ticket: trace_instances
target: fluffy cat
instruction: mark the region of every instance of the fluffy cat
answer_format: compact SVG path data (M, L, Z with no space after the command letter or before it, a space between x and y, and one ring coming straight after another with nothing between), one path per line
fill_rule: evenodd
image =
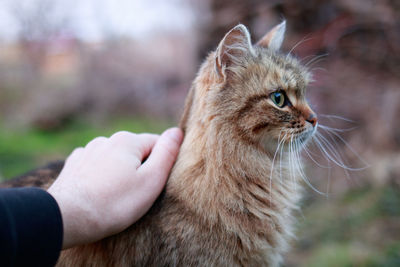
M180 126L185 131L185 137L177 160L170 175L166 188L148 213L124 232L95 243L62 251L58 266L278 266L292 236L293 212L297 207L300 196L300 176L298 155L301 147L313 134L318 126L316 116L307 103L305 96L306 87L310 80L310 74L296 59L279 52L285 32L285 21L265 35L256 45L252 45L248 30L242 25L236 26L226 34L215 51L210 54L202 65L187 98ZM36 171L9 184L16 186L28 180L39 185L46 187L50 184L46 177L57 176L60 167L53 173L40 170L41 179Z

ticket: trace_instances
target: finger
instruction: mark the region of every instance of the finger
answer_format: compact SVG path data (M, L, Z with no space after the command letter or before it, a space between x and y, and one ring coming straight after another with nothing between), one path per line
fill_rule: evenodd
M99 146L104 144L108 139L106 137L100 136L101 137L97 137L90 141L85 147L85 149L90 150L92 150L98 148Z
M144 177L146 183L159 193L162 189L165 183L169 173L178 154L181 143L183 138L183 134L181 130L177 128L169 129L162 134L153 148L148 158L144 164L138 169L138 173Z
M112 137L111 135L110 141L116 146L121 146L129 150L142 162L144 158L148 156L158 139L160 135L146 133L142 134L136 134L124 131L115 133Z
M159 135L151 134L143 133L145 134L139 134L138 137L140 139L138 148L140 151L140 157L142 163L144 159L148 157L158 140L160 136Z
M79 148L75 148L72 152L67 158L67 161L70 161L75 159L79 157L83 153L84 149L83 147L77 147Z

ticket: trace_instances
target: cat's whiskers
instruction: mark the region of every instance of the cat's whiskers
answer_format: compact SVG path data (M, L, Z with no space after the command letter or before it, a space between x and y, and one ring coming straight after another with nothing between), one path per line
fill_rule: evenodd
M308 149L307 144L305 144L304 149L305 152L312 161L318 166L322 168L331 168L331 166L329 166L329 160L328 162L328 166L325 166L318 162L314 157L318 156L316 155L312 152L312 151Z
M278 143L276 151L275 151L271 165L270 178L269 184L270 188L270 192L272 192L272 182L273 178L275 162L277 156L279 151L280 151L280 146L284 143L286 135L281 138L281 137L283 130L281 130L278 137ZM272 193L270 195L270 203L272 203ZM281 155L280 156L281 158Z
M340 153L336 151L330 141L324 137L319 133L314 134L308 138L314 139L319 145L320 149L323 153L323 155L328 162L328 166L325 166L319 163L312 155L313 153L308 149L306 141L302 141L302 135L306 133L297 133L292 130L286 130L283 138L279 140L277 150L280 149L280 164L279 168L280 170L280 179L282 182L282 167L283 147L286 142L282 142L289 135L291 136L288 140L288 152L287 160L288 164L289 176L292 182L295 191L297 191L297 187L296 178L298 176L314 191L319 194L323 195L327 195L327 193L323 193L312 185L304 170L303 166L301 162L301 157L300 152L303 149L310 159L316 164L320 167L326 168L330 169L331 167L328 161L332 161L336 164L340 166L346 166L344 162L341 157ZM273 169L275 163L277 151L275 153L273 160ZM271 178L272 176L272 169L271 171ZM281 130L280 137L282 133Z
M303 62L311 58L313 58L317 56L318 55L310 55L306 56L299 60L301 61L299 61L302 65L303 63Z
M304 66L309 69L311 66L321 61L330 54L326 53L324 54L323 54L316 56L307 62Z
M347 166L341 155L339 151L335 149L335 146L325 137L320 133L317 133L316 136L318 138L314 139L321 145L321 148L324 148L324 151L328 157L330 159L336 164L346 170L353 171L359 171L364 169L366 168L355 168Z
M289 142L289 152L288 156L290 169L289 170L289 174L293 184L296 186L294 182L294 173L293 169L294 170L293 166L294 166L293 160L292 145L293 136L292 134ZM294 189L296 190L296 188Z
M334 147L322 134L318 133L315 137L315 139L317 146L324 155L327 160L332 162L343 169L345 175L348 180L351 180L350 173L348 172L354 170L346 165L337 151Z
M331 162L343 169L345 174L348 179L351 179L349 171L360 171L365 169L369 167L369 165L343 138L339 133L347 132L354 129L355 127L351 128L343 129L334 128L319 124L319 128L327 134L327 136L322 135L322 133L318 132L312 136L311 140L321 152L326 161L328 166L325 166L321 164L313 157L314 153L305 146L305 151L308 156L317 166L328 169L328 174L327 191L326 195L328 198L329 186L330 188L331 168L332 170ZM364 164L364 167L358 168L350 167L344 160L345 156L337 149L340 145L338 144L337 140L341 141L345 146L348 149ZM333 115L318 115L321 117L325 117L329 119L336 119L348 122L354 123L354 121L339 116Z
M282 161L284 149L285 142L283 142L280 150L280 161L279 165L280 163L279 169L280 167L279 175L280 173L280 182L281 184L283 180L282 177ZM285 134L283 138L283 140L286 140L287 134L287 132L285 132Z
M322 130L326 130L324 131L328 134L325 136L323 136L321 132L321 138L322 138L331 145L331 149L336 152L337 158L340 159L341 159L341 161L344 165L348 166L345 161L343 155L340 150L338 150L335 148L340 146L339 145L337 141L328 130L323 127L321 127Z
M297 161L297 165L299 172L300 175L304 182L312 189L316 192L322 195L325 195L325 193L323 193L317 189L313 186L305 173L303 169L303 165L301 164L300 151L301 147L304 145L300 139L295 139L295 145L297 149L295 151Z
M289 153L290 163L290 175L292 179L292 183L294 184L294 190L297 191L296 174L296 167L295 154L294 150L295 150L293 139L293 134L291 134L290 145Z
M348 129L338 129L325 126L321 125L321 129L325 131L332 140L334 140L337 145L338 147L338 145L335 140L335 137L339 139L358 159L359 160L365 165L364 167L356 168L351 168L351 170L355 170L358 171L363 170L371 166L353 149L351 145L340 136L337 132L343 132L352 130L355 127Z
M287 56L287 58L291 56L291 54L294 50L296 48L300 45L310 40L315 39L312 37L307 37L310 35L307 35L304 37L293 46L287 54L286 58Z
M330 162L332 162L336 165L344 169L345 175L350 179L349 171L360 171L365 169L370 166L352 147L340 134L341 133L351 131L358 127L356 126L354 127L341 129L319 124L319 128L326 133L326 137L320 132L316 134L311 138L314 143L322 153L328 164L329 168L331 168ZM344 155L336 148L340 146L337 141L338 139L349 150L356 156L359 161L363 163L364 167L357 168L351 167L344 161ZM320 117L326 118L330 120L339 120L350 123L355 123L355 121L339 116L335 115L319 114L319 118ZM313 160L318 166L323 167L311 156L312 152L307 150L306 150L306 152L312 161Z
M340 129L338 128L334 128L322 125L319 125L321 128L327 131L336 132L342 133L344 132L348 132L353 130L357 128L357 126L349 128Z
M324 157L325 157L327 161L331 161L338 166L346 170L349 168L338 158L338 156L336 150L335 151L330 143L327 144L323 137L320 133L316 133L313 139L313 140L322 153Z
M309 70L311 73L315 73L314 72L319 70L320 71L326 72L327 74L328 70L326 68L320 67L314 67Z
M319 117L322 117L330 119L336 119L341 120L352 123L354 123L356 122L350 119L345 118L341 116L334 115L324 114L318 114Z
M320 150L323 158L325 158L326 162L327 162L329 167L331 168L330 166L330 162L334 162L328 157L327 153L324 148L319 142L318 137L315 135L314 135L311 140L314 145Z

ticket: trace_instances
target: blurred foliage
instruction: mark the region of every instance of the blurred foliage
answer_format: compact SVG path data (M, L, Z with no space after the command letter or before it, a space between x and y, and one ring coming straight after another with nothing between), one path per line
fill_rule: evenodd
M174 124L170 121L145 118L118 118L107 123L101 124L93 124L82 120L70 121L61 128L52 131L34 128L30 128L23 131L6 129L0 126L0 177L9 178L29 170L47 162L46 161L64 159L75 147L84 146L92 139L98 136L109 136L115 132L124 130L138 133L145 132L160 133L168 127Z
M349 190L343 195L326 198L315 196L305 200L304 207L298 223L298 239L293 250L290 255L287 264L289 266L400 266L400 187L396 184L388 184L381 187L366 186ZM308 191L309 195L316 194Z

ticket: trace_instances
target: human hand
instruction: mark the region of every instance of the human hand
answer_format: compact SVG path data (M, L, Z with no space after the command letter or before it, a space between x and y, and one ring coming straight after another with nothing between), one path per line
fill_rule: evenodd
M96 241L124 230L146 213L162 190L178 153L183 137L182 130L173 128L166 131L160 136L152 134L134 134L127 132L118 132L109 138L101 137L96 138L87 144L85 148L76 148L68 158L62 171L48 191L56 199L61 211L64 228L63 248ZM146 162L142 163L147 156Z

